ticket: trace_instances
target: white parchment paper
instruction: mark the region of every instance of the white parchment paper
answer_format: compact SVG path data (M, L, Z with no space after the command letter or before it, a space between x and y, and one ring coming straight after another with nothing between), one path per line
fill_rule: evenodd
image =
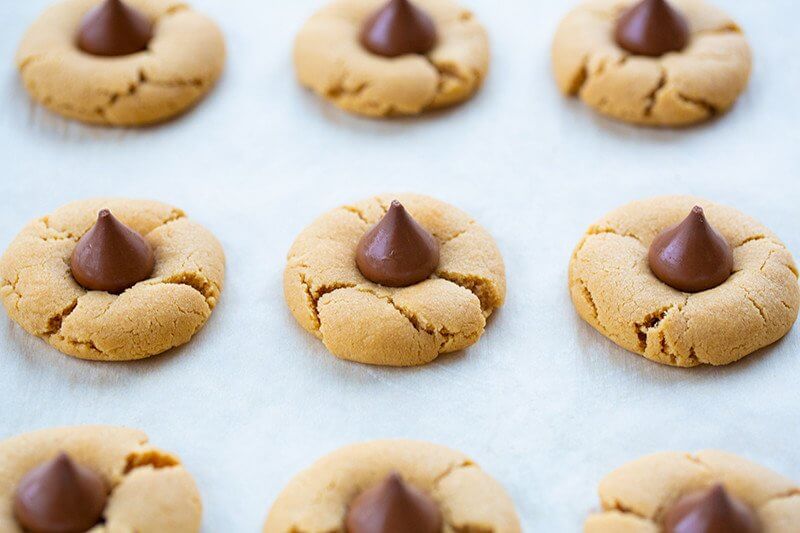
M691 193L736 206L771 227L799 255L800 168L798 27L800 5L790 0L716 0L744 26L756 55L751 87L730 114L704 127L669 131L641 129L606 120L558 94L549 71L549 44L557 23L573 3L541 0L468 0L492 34L493 67L484 91L466 106L421 119L376 121L351 117L323 103L295 85L291 61L292 35L323 0L193 0L194 4L217 19L226 33L230 56L225 77L210 98L188 116L166 125L137 131L106 130L69 123L30 104L11 60L23 32L50 0L0 1L0 246L5 247L26 222L72 200L101 195L153 198L179 206L220 237L228 258L226 289L207 326L186 346L150 360L129 364L86 363L65 356L24 332L0 312L0 438L43 427L89 423L125 424L146 430L155 444L180 455L199 483L205 506L205 532L258 531L274 498L293 475L320 456L344 444L372 438L401 437L431 440L468 452L509 490L527 531L574 532L597 503L596 484L606 472L640 455L667 449L723 448L744 455L800 480L800 333L796 327L783 341L728 368L681 370L659 366L619 349L576 318L566 289L566 268L572 249L589 223L624 202L656 194ZM508 304L491 319L484 337L472 348L419 369L391 370L338 361L294 322L283 301L281 276L286 253L297 232L329 208L383 191L416 191L436 196L468 211L495 236L507 263Z

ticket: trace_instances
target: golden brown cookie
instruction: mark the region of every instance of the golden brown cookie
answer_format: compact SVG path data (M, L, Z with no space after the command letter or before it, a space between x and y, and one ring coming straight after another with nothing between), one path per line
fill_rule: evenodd
M682 497L720 482L729 493L741 500L756 512L764 533L795 533L800 522L800 485L761 466L726 452L709 450L694 454L667 452L647 456L627 464L602 479L599 490L603 512L589 516L584 529L584 533L660 533L667 510Z
M200 530L202 511L201 499L194 481L175 456L152 447L143 432L127 428L107 426L80 426L42 430L17 436L0 442L0 531L7 533L22 533L22 529L14 518L12 502L19 483L28 472L63 452L81 464L101 475L110 490L103 517L105 521L91 529L92 533L124 531L136 531L140 533L160 533L166 531L177 533L192 533Z
M0 296L10 317L27 331L44 339L62 352L79 358L108 361L146 358L187 342L205 324L218 300L223 284L225 259L221 246L214 236L198 224L193 222L179 209L153 201L117 199L93 199L71 203L28 224L15 239L0 260ZM70 271L70 258L78 240L94 225L99 211L107 207L122 222L144 236L155 252L155 268L150 278L135 285L119 295L98 291L87 291L76 282Z
M319 460L308 469L296 476L283 491L272 506L263 529L264 533L289 533L299 531L314 533L344 530L345 517L350 503L363 491L376 485L393 472L400 474L406 481L433 498L441 510L444 521L443 532L450 533L460 531L491 531L495 533L514 533L522 531L513 503L502 487L462 453L440 446L424 442L403 440L386 440L356 444L342 448Z
M609 214L590 227L573 254L569 268L569 287L573 302L580 316L601 333L622 347L660 363L676 366L690 367L702 364L723 365L733 362L782 338L795 323L800 305L797 268L789 251L771 231L753 219L729 207L686 196L669 196L634 202ZM719 286L703 292L688 294L672 288L654 276L648 264L648 249L654 238L664 230L680 222L695 205L703 207L709 221L725 238L733 249L733 274Z
M284 276L284 293L289 308L301 326L318 337L333 354L344 359L376 365L409 366L428 363L442 354L463 349L477 342L484 330L488 316L503 304L506 290L504 264L494 241L488 233L465 213L443 202L421 195L383 195L332 210L318 219L298 236L290 250ZM434 275L426 281L404 288L390 288L370 282L359 271L355 258L356 248L361 237L384 216L393 199L399 199L412 216L439 241L441 259Z
M371 53L358 41L363 22L385 4L387 0L334 0L309 19L297 36L294 51L294 63L300 83L341 108L351 112L374 117L418 114L425 111L450 106L468 99L478 90L487 74L489 65L489 43L486 31L471 13L450 0L413 0L416 4L433 18L438 31L438 43L428 54L411 54L390 58Z
M600 113L626 122L654 126L683 126L703 121L729 109L746 87L751 69L751 52L746 39L736 23L723 12L701 0L669 0L688 21L690 33L688 45L683 50L656 57L631 54L618 45L614 37L615 26L621 14L640 0L588 0L577 7L564 18L556 32L552 49L552 62L558 88L566 95L579 97L588 105Z
M77 35L82 20L90 10L100 4L100 0L63 0L45 11L26 33L18 49L16 62L26 88L35 100L49 109L66 117L89 123L118 126L137 126L163 121L186 111L210 91L221 74L225 59L225 47L222 34L214 22L193 10L186 3L176 0L124 0L154 22L154 35L146 51L118 57L105 57L88 54L77 47Z

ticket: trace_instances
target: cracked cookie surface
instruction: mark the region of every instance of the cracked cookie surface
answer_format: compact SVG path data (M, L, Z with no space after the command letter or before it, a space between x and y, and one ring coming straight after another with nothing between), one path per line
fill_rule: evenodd
M200 225L189 220L179 209L153 201L117 199L92 199L72 203L28 224L14 240L0 260L0 296L10 317L27 331L46 340L60 351L78 358L107 361L140 359L155 355L185 343L205 324L217 302L222 289L225 259L221 246L214 236ZM140 282L119 295L98 291L87 291L76 282L70 272L70 257L79 239L95 222L98 211L107 207L123 223L142 234L154 249L155 267L150 279Z
M489 43L486 31L471 13L449 0L415 0L416 4L430 15L437 25L438 43L427 55L410 54L395 58L387 58L370 53L359 43L359 32L364 21L384 4L386 0L335 0L310 18L296 38L294 53L295 67L300 83L339 107L351 112L374 117L418 114L426 111L453 105L468 99L478 90L487 74L489 65Z
M709 450L693 454L674 452L664 452L644 457L623 466L602 479L599 490L603 512L588 517L584 529L584 533L660 533L665 511L681 497L698 490L702 490L720 482L732 493L755 510L766 533L794 533L800 520L800 485L766 468L727 452Z
M271 508L264 527L264 533L323 533L344 530L346 513L350 502L363 491L381 482L392 472L397 472L408 482L426 493L438 503L444 518L444 533L469 532L518 533L521 529L513 503L500 484L494 480L462 453L437 445L420 441L398 440L385 440L355 444L340 449L324 457L294 478L281 493Z
M47 9L25 34L17 53L16 62L26 89L37 102L63 116L89 123L118 126L138 126L163 121L184 112L209 92L221 75L225 59L225 47L222 34L214 22L189 8L188 4L175 0L125 0L154 21L154 36L146 51L112 58L89 55L78 48L76 36L82 19L101 0L66 0Z
M688 196L670 196L634 202L611 213L590 227L573 254L569 268L569 287L573 302L580 316L597 330L623 348L657 362L675 366L690 367L702 364L721 365L731 363L782 338L791 328L797 318L800 299L797 268L791 255L780 240L766 227L735 209ZM650 244L661 231L680 222L695 205L703 207L710 224L724 236L733 249L734 273L722 285L704 292L689 294L673 289L656 278L650 270L647 257Z
M555 35L552 51L553 69L558 86L564 94L578 97L598 112L623 121L650 126L683 126L707 120L729 109L746 87L751 69L751 52L746 39L737 25L723 12L701 0L669 0L687 18L691 34L689 43L684 50L654 58L634 55L619 47L614 39L614 28L619 15L638 0L589 0L570 12L561 23Z
M318 219L298 236L290 250L284 276L284 294L292 314L305 329L317 336L334 355L344 359L376 365L410 366L428 363L442 354L463 349L477 342L483 332L489 315L504 302L506 289L503 260L492 237L465 213L443 202L422 195L402 194L379 196L333 210ZM440 242L440 264L431 279L405 288L390 288L375 284L363 277L356 264L355 251L360 238L384 216L391 202L398 199L414 218Z
M157 449L148 444L148 437L140 430L108 426L77 426L42 430L17 436L0 442L0 531L7 533L23 533L13 515L13 499L18 484L28 471L64 452L79 463L90 468L102 476L110 490L103 523L91 528L90 533L133 531L141 533L154 533L168 531L178 533L194 533L200 530L202 511L201 499L194 481L176 456Z

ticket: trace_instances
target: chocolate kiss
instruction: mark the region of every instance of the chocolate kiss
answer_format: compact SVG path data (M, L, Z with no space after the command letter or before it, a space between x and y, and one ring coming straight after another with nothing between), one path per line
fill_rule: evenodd
M105 0L102 4L90 11L83 19L78 36L78 45L80 49L90 54L100 56L123 56L146 50L152 37L152 25L150 21L145 15L134 9L129 7L120 0Z
M695 492L682 498L667 512L664 527L665 533L760 533L762 529L754 512L744 503L729 494L720 483L707 490Z
M415 6L408 0L390 0L385 6L367 19L362 28L360 39L363 46L375 54L387 57L395 57L407 54L426 54L436 45L437 35L435 23L429 15Z
M399 202L394 200L386 214L380 222L364 235L358 244L356 252L356 263L362 274L372 282L391 287L406 287L428 279L435 271L439 262L439 244L432 235L416 222Z
M680 51L686 46L689 40L689 24L683 15L674 9L664 0L643 0L623 13L617 23L615 33L615 40L624 49L634 54L648 56L657 57L670 52Z
M405 483L397 473L393 473L380 484L361 493L351 504L346 520L346 529L348 533L441 533L443 522L441 512L437 504L423 492Z
M707 223L702 207L695 206L685 220L676 226L666 230L656 237L649 248L649 264L652 271L660 280L678 290L691 293L703 291L719 286L730 277L733 267L733 254L730 246L723 236Z
M96 473L90 469L75 463L66 454L62 453L55 458L41 465L28 472L20 482L17 488L14 501L14 513L18 522L26 531L34 533L81 533L90 529L99 522L106 505L107 497L107 490L104 480Z
M154 268L154 253L148 242L138 233L127 227L113 216L108 209L100 211L95 225L81 238L72 254L70 263L73 276L78 283L88 290L94 290L120 293L141 281L149 278Z

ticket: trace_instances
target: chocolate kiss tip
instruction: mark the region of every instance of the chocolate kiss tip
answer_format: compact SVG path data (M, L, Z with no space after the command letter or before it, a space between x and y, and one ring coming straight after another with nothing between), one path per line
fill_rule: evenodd
M99 522L107 500L107 489L104 481L97 473L76 463L66 454L62 452L55 458L29 471L22 479L17 488L14 499L14 515L19 524L29 533L78 533L88 530Z
M695 206L687 217L680 224L664 231L655 238L649 249L648 260L651 271L661 281L678 290L689 293L696 293L714 288L725 282L730 276L733 270L733 255L732 250L726 239L709 224L701 207Z
M107 0L92 10L84 17L79 30L77 42L80 49L87 53L98 56L122 56L132 54L146 50L153 35L153 25L145 15L120 0Z
M618 45L632 54L656 57L672 52L676 52L685 48L690 38L689 24L684 16L669 5L666 0L642 0L623 13L618 20L615 30L614 36Z
M390 0L387 4L368 18L363 25L361 32L360 39L363 46L372 53L386 57L396 57L408 54L426 54L435 47L437 40L437 32L435 23L429 15L408 0Z
M139 282L149 278L154 268L155 258L151 246L140 234L129 228L113 216L107 208L99 212L96 224L79 240L70 260L71 271L74 278L80 285L89 290L105 291L112 293L120 293Z
M363 276L374 283L390 287L406 287L426 280L436 271L440 257L440 247L438 241L412 218L401 204L395 199L383 218L361 238L356 250L356 264Z
M406 533L412 531L416 533L440 533L443 522L441 512L436 502L423 492L405 483L399 474L392 472L384 481L360 494L352 503L346 519L346 526L348 533Z
M727 491L722 484L716 484L708 489L691 493L678 500L666 513L664 527L665 533L759 533L763 530L756 515L750 507Z

